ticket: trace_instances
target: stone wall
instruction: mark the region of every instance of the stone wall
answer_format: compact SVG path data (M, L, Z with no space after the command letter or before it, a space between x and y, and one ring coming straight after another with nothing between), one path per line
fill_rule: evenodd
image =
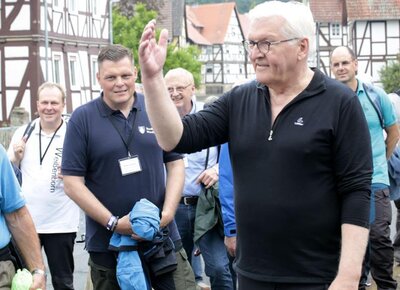
M16 129L20 126L29 122L29 113L24 109L20 107L15 107L11 113L10 118L10 127L1 127L0 130L0 144L4 146L5 149L7 149L11 140L12 137Z
M19 126L16 126L12 127L1 127L0 130L0 144L3 145L6 150L7 150L13 134L18 127Z

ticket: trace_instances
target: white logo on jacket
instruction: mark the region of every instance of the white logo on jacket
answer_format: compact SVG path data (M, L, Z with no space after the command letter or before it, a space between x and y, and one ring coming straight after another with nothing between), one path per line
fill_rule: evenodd
M154 134L154 131L152 127L138 126L138 129L141 134L145 134L146 133L150 134Z
M294 125L301 126L305 125L304 124L304 122L303 117L301 117L297 119L294 123Z

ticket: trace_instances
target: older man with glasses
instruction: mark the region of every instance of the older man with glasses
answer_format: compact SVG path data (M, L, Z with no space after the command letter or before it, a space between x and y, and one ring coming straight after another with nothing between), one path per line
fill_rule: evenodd
M185 182L180 203L177 210L175 218L182 240L185 250L188 255L191 263L191 256L194 246L194 230L195 226L197 202L200 194L204 188L209 188L215 184L219 179L218 172L218 147L211 147L191 154L186 154L184 158L185 164ZM204 261L206 274L210 279L212 290L221 290L234 289L231 274L229 268L229 259L224 244L224 239L218 231L216 226L200 237L197 243L201 251ZM204 103L194 101L195 89L193 75L188 71L182 68L176 68L167 72L165 76L165 82L168 92L176 107L181 117L195 113L203 109Z
M267 1L255 7L250 13L250 23L248 37L249 56L256 74L256 80L233 88L204 110L187 116L181 120L175 109L162 79L162 69L165 59L168 34L165 30L161 32L159 42L155 38L155 21L150 21L144 30L139 49L139 55L149 117L160 145L166 150L189 153L196 152L208 147L229 142L234 180L237 244L235 268L238 275L239 289L263 290L267 289L304 290L357 290L361 272L361 267L368 239L369 204L372 169L371 146L367 124L357 96L348 87L328 77L318 70L308 68L308 57L314 49L315 25L310 9L305 5L298 2Z

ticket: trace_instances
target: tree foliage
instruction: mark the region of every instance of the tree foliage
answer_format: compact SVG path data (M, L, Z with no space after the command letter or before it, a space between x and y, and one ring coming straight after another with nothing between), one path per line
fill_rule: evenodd
M145 0L147 1L139 0L121 0L117 3L120 14L122 15L129 18L133 17L135 13L135 5L139 4L143 4L147 10L155 11L158 15L160 11L160 10L164 8L164 0Z
M141 35L146 24L152 19L157 19L157 12L153 10L148 10L144 4L140 3L134 6L134 14L131 18L123 15L119 6L116 6L113 10L113 35L114 43L123 45L131 49L133 53L135 63L138 63L138 48ZM195 46L190 45L186 47L178 47L174 44L169 44L167 50L167 58L164 67L164 72L166 72L170 69L180 67L185 68L193 74L197 88L201 83L201 63L197 60L200 53L199 49ZM140 67L137 67L138 71L138 81L141 82ZM157 39L159 35L159 31L157 31Z
M397 60L390 63L384 67L379 71L380 76L384 89L387 93L391 93L395 91L400 88L400 53L397 57Z
M196 46L190 45L186 47L181 47L179 48L172 44L169 44L167 52L167 57L166 62L164 66L164 73L171 69L175 68L180 67L184 68L192 73L195 81L195 86L198 87L201 85L201 63L197 60L200 54L200 50Z
M133 53L135 63L138 63L138 49L140 38L146 24L151 20L156 18L158 14L154 11L147 10L143 4L138 4L135 8L135 16L129 18L121 14L119 7L117 5L113 10L113 37L114 43L123 45L131 49Z

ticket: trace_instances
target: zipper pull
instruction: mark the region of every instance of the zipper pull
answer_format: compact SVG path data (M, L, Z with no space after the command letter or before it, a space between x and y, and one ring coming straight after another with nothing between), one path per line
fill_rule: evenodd
M272 141L273 130L271 129L269 134L268 141Z

